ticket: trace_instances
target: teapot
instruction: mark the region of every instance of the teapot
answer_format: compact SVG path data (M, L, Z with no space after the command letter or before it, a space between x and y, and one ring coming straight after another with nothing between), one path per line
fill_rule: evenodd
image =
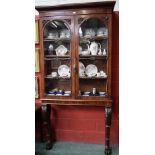
M89 47L89 51L91 52L91 55L97 55L97 53L99 49L98 44L100 43L96 43L94 40L93 43L92 41Z

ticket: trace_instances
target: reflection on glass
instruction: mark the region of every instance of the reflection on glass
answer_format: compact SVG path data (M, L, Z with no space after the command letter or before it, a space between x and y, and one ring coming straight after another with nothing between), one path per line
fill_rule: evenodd
M45 26L43 35L44 37L44 62L45 68L44 66L45 84L45 95L52 96L71 96L71 79L70 81L71 75L71 60L70 62L71 53L70 36L71 38L70 31L70 30L68 26L64 21L58 20L53 20L48 22Z
M107 37L108 39L108 34L107 23L97 18L93 18L89 19L86 19L81 25L79 29L79 95L82 96L107 96L107 82L106 80L108 75L107 74L107 59L106 59L108 55L108 42Z

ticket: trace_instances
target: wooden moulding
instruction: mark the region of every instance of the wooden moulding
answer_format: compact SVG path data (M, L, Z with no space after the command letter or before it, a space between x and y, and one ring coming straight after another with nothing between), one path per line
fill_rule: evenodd
M39 21L37 20L35 20L35 44L39 44Z
M40 63L39 56L40 50L41 49L37 48L35 50L35 72L40 72Z
M35 78L35 97L36 99L39 98L39 77L37 75Z

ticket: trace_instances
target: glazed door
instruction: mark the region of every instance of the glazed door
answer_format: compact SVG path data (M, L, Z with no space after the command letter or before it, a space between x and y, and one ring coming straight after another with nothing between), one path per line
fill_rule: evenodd
M42 28L41 32L42 32L41 36L42 40L42 71L43 75L42 84L43 86L42 97L47 98L72 98L75 94L75 85L73 81L75 81L74 71L73 67L75 54L74 45L75 44L74 37L74 18L69 16L65 17L61 16L56 16L54 17L44 17L41 21Z
M76 81L76 94L77 98L82 99L102 99L111 96L111 36L112 33L111 30L112 25L111 20L111 15L99 14L97 15L81 15L76 17L76 25L77 25L75 30L76 34L76 58L77 70Z

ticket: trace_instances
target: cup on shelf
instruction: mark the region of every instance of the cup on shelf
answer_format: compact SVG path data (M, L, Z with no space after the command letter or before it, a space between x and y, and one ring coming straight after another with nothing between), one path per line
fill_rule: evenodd
M57 72L52 72L51 75L53 77L57 77Z
M106 73L104 71L100 71L100 76L105 77L107 77Z
M99 71L96 75L98 76L96 77L100 77L101 75Z

